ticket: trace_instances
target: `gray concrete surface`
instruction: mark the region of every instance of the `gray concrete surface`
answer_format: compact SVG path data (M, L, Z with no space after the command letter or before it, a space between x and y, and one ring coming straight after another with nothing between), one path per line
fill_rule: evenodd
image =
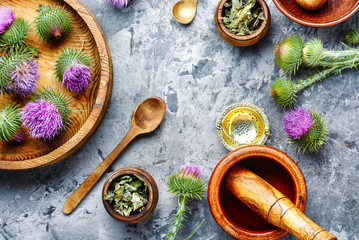
M73 155L55 165L33 170L12 172L0 171L0 239L121 239L125 240L148 239L160 239L168 229L177 199L166 192L166 178L188 162L205 166L205 178L207 182L214 167L228 152L218 140L215 127L217 119L224 107L239 101L251 102L261 107L266 113L270 121L271 131L267 144L285 152L297 162L307 180L308 194L307 215L324 228L337 235L340 240L359 240L359 163L358 158L359 98L358 70L345 71L341 76L334 76L304 91L298 98L298 105L321 112L327 121L329 133L327 144L317 153L297 153L286 141L281 120L284 112L273 103L268 95L270 82L276 77L283 74L276 65L273 47L285 37L294 33L303 35L307 38L320 37L328 48L342 48L339 44L348 28L359 24L359 14L336 26L321 29L302 26L287 19L276 7L272 1L268 1L272 16L272 23L266 37L255 46L243 48L235 47L224 42L216 32L213 22L213 13L218 0L199 0L197 16L189 26L180 25L172 18L171 9L176 0L132 0L127 8L117 9L103 0L84 0L84 4L93 12L102 28L109 43L114 65L114 85L112 99L107 113L100 127L85 145ZM160 193L159 204L153 215L144 222L131 226L118 223L109 216L102 205L100 193L105 179L112 171L125 166L137 166L151 173L158 184ZM141 100L154 95L165 98L168 108L163 124L154 133L138 138L125 150L79 206L70 216L62 214L62 204L121 140L129 128L132 111ZM205 218L205 222L193 239L231 239L214 221L209 210L207 201L191 202L188 217L177 239L182 239L190 233L196 223ZM288 234L285 240L296 239Z

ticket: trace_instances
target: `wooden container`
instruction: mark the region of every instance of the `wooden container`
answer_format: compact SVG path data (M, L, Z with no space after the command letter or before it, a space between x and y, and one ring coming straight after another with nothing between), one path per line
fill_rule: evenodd
M264 0L256 0L261 7L263 11L266 21L262 23L260 27L257 31L250 35L244 36L239 36L232 33L227 29L223 22L224 10L224 4L231 0L221 0L218 4L215 10L214 17L214 23L217 31L220 36L227 42L233 45L238 46L249 46L254 44L261 40L266 34L269 28L271 20L270 12L268 6Z
M62 132L51 141L46 141L39 139L33 139L26 136L25 140L22 144L4 143L0 143L0 170L19 170L28 169L46 166L57 162L69 156L84 144L94 132L101 122L107 110L110 101L113 82L112 65L111 57L108 45L104 35L96 19L83 3L79 0L1 0L0 6L6 6L12 8L15 13L15 17L21 17L27 20L31 25L32 29L27 38L27 42L38 50L39 54L38 59L39 69L38 90L47 87L51 87L63 93L71 101L71 124L67 130ZM89 57L91 61L92 81L84 93L80 94L74 94L66 90L56 78L54 72L54 65L59 53L65 48L82 49ZM72 29L69 35L62 41L55 44L45 43L36 36L34 21L38 13L39 4L64 7L70 14L72 18ZM13 102L11 96L2 94L0 97L0 109L7 103ZM29 99L17 102L22 108Z
M286 231L270 224L241 201L226 187L224 180L230 170L236 166L243 166L255 173L281 192L292 201L297 208L303 213L306 205L307 193L305 180L299 168L293 160L287 155L279 150L268 146L258 145L250 145L235 150L224 157L215 168L210 179L208 187L208 199L209 205L212 215L221 228L231 236L237 239L246 240L280 239L286 235Z
M104 184L102 191L102 199L104 206L106 210L110 215L112 217L118 221L124 223L129 224L133 224L138 223L148 218L152 214L156 207L158 202L158 189L157 185L155 181L149 173L139 168L133 167L126 167L119 169L112 173L107 179ZM145 208L142 212L135 215L124 216L115 211L110 205L108 201L104 199L104 197L108 190L112 181L123 175L134 175L143 180L148 188L149 200Z
M293 21L306 26L315 27L326 27L331 26L337 24L346 20L355 14L359 9L359 0L343 0L339 1L335 0L329 0L320 8L316 10L307 10L303 8L294 0L273 0L278 9L287 17Z

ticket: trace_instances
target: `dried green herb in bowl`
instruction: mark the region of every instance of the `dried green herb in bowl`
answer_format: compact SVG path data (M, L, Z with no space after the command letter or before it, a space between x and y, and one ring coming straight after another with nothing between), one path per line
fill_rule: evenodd
M250 35L257 31L260 27L262 23L266 21L263 11L261 7L256 0L231 0L231 2L227 1L224 5L224 13L223 22L227 29L232 33L239 36L243 36Z
M108 201L113 209L117 212L124 216L128 216L140 213L144 210L149 200L148 189L146 183L138 177L134 175L124 175L115 179L111 184L109 189L105 195L104 199Z

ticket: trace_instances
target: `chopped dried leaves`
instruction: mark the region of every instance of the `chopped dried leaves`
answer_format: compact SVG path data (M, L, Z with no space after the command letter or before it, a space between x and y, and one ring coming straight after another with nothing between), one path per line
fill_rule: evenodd
M223 21L227 29L232 33L240 36L249 35L255 32L261 26L262 22L266 21L264 17L263 12L256 0L232 0L230 4L228 1L225 5L225 17L223 17Z
M113 209L122 215L127 216L133 215L142 212L145 208L148 201L148 190L146 185L144 181L134 175L125 175L117 178L112 182L110 187L104 198L108 201Z

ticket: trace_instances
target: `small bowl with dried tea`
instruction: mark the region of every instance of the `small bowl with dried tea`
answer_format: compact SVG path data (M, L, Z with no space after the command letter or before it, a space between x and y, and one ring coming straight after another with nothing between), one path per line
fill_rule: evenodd
M229 43L236 46L249 46L255 44L265 36L269 28L271 18L269 9L264 0L221 0L217 6L214 16L214 22L217 31L222 38Z
M104 206L108 213L115 219L123 223L134 224L143 221L151 215L157 206L158 198L158 188L156 183L150 174L140 168L132 167L126 167L117 170L108 177L104 184L102 192L102 198Z

